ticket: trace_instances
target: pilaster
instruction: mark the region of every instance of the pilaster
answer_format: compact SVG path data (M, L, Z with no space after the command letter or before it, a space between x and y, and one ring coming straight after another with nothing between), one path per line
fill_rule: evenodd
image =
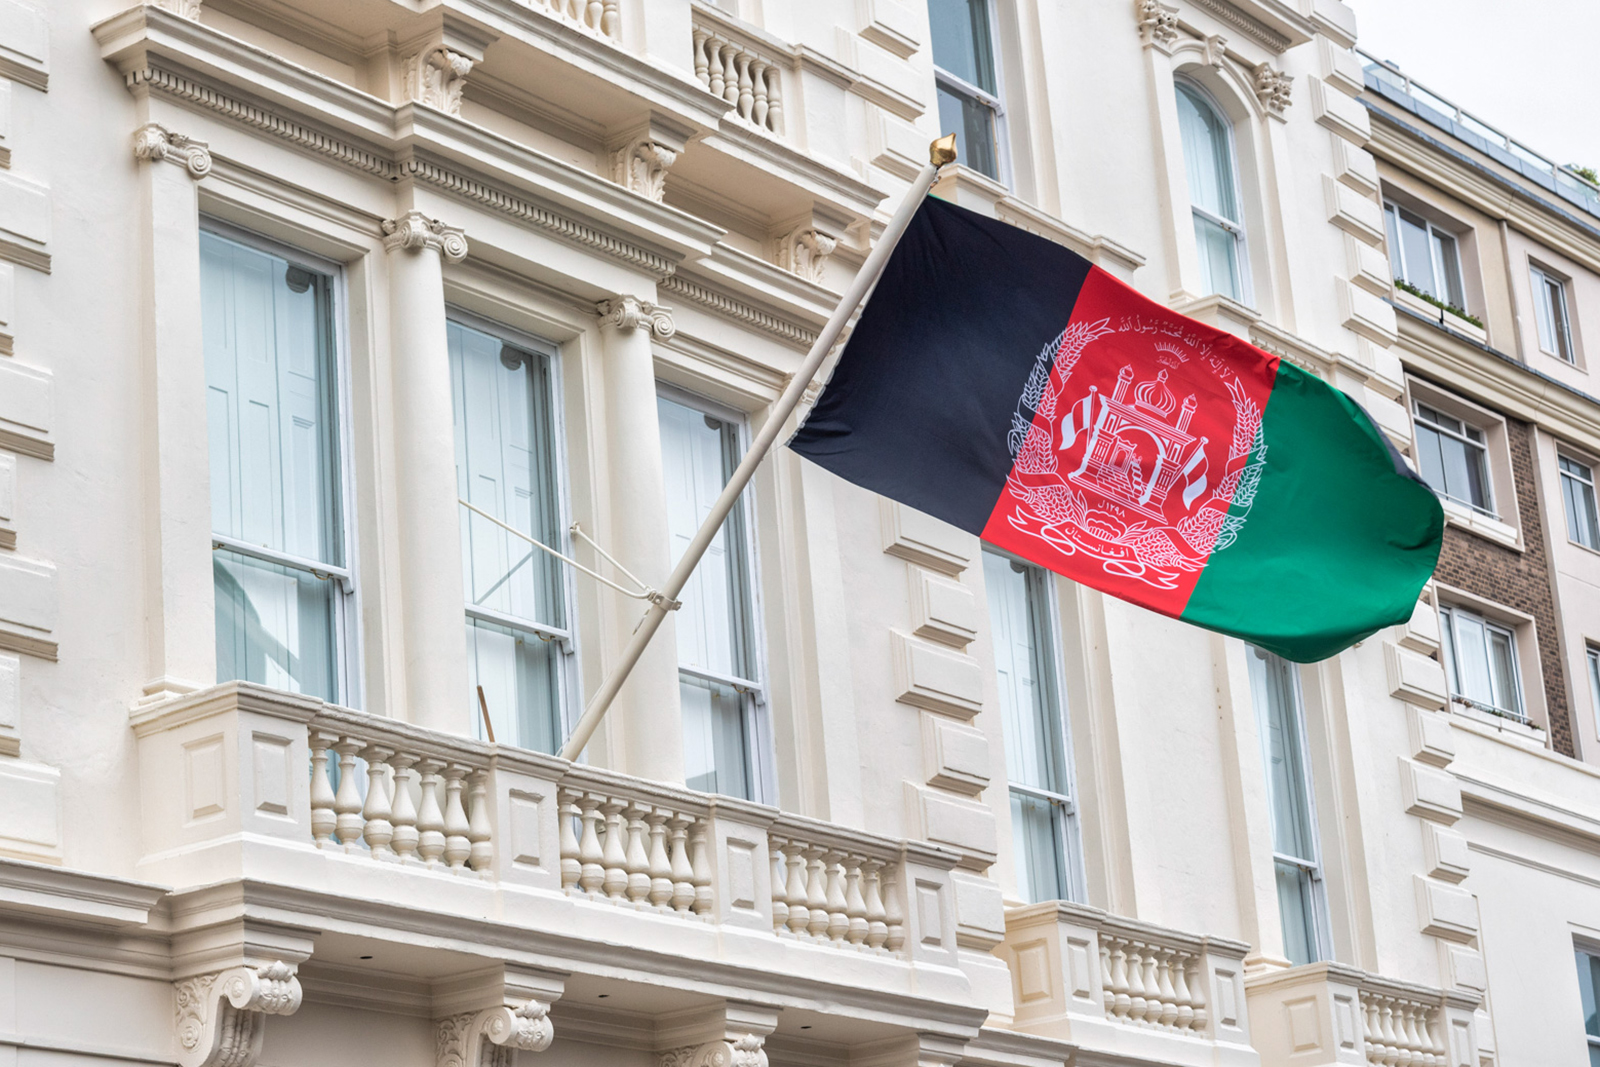
M442 264L463 260L469 249L463 233L414 209L382 223L388 265L394 393L395 473L405 692L394 713L414 723L459 734L473 734L463 630L464 593L461 572L454 433Z

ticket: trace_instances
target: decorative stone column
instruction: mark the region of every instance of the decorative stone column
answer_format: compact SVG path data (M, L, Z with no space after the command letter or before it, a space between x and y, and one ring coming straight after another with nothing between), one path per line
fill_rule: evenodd
M413 210L383 223L388 260L393 388L394 479L399 538L400 605L404 654L405 699L399 716L419 725L460 734L472 734L464 635L464 607L452 411L442 265L463 260L469 250L463 232Z
M144 285L139 336L145 409L150 415L142 435L145 521L144 539L146 680L138 703L156 703L216 682L214 599L211 552L210 474L202 320L197 182L212 171L212 159L207 144L151 122L134 131L131 148L140 165L139 271Z
M668 309L622 294L597 305L603 343L606 460L605 467L609 493L609 551L650 586L661 587L671 566L652 346L653 338L670 338L675 329ZM683 783L684 768L674 620L670 613L620 692L608 717L612 759L620 770L654 780ZM604 661L608 670L644 612L644 604L609 593L602 594L614 606L611 644Z

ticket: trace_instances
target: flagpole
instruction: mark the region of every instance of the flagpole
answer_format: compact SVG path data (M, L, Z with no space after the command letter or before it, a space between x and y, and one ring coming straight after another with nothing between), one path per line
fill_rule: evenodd
M635 629L616 666L594 694L559 755L575 761L586 746L615 697L670 610L678 606L678 596L796 407L850 318L880 274L886 262L936 178L941 167L956 158L954 133L932 142L929 163L924 166L786 388L666 582Z

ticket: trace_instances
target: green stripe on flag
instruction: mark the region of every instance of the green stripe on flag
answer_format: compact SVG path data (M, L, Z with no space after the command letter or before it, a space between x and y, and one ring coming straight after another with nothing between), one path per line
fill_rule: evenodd
M1182 614L1183 620L1234 635L1294 661L1310 662L1325 658L1384 627L1406 622L1437 561L1442 539L1443 512L1434 494L1424 485L1396 472L1388 447L1366 413L1347 396L1285 361L1281 362L1263 419L1267 463L1237 541L1211 556Z

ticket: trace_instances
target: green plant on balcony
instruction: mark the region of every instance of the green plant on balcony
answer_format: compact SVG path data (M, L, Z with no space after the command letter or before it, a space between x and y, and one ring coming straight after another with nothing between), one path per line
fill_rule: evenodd
M1582 166L1575 164L1570 164L1567 168L1593 185L1600 186L1600 176L1594 167Z
M1394 283L1395 287L1421 299L1431 305L1451 314L1482 330L1483 324L1480 319L1457 306L1441 300L1400 278L1395 278Z

